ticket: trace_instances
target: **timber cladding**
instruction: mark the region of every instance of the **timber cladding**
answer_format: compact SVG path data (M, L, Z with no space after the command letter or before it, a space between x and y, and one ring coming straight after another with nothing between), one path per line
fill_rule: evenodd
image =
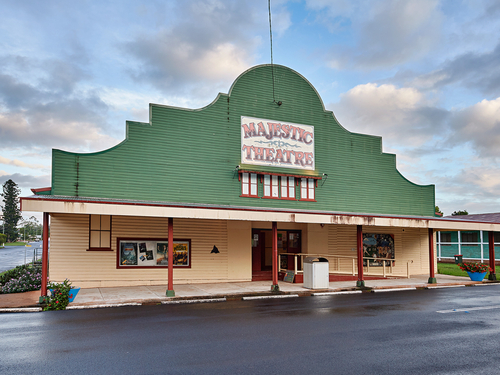
M113 216L112 241L112 251L86 251L89 247L89 222L88 215L62 214L51 214L51 236L49 273L51 281L62 281L67 278L75 285L83 287L117 286L128 285L152 285L167 284L167 268L117 269L116 262L116 238L167 238L167 218L132 217L118 216ZM227 222L218 220L175 219L174 224L174 238L189 238L191 242L191 269L174 269L174 281L185 283L229 281L228 272L228 237ZM219 253L215 254L210 253L214 244L218 247ZM235 281L241 281L245 276L237 275Z
M413 275L427 274L429 268L428 245L428 229L412 228L384 227L367 226L363 226L363 233L382 234L390 234L394 236L395 263L394 268L394 276L406 276L407 272L407 264L409 261L410 273ZM336 255L352 257L356 257L356 226L342 225L328 225L328 255ZM340 271L349 272L352 270L352 260L343 260L339 262L340 267ZM333 260L330 265L330 272L336 272L337 261ZM382 272L381 268L371 268L372 272Z
M126 139L115 147L98 153L82 154L53 150L52 195L58 195L169 202L274 208L404 215L434 216L434 185L420 186L407 181L397 170L395 155L382 153L381 137L352 133L339 124L332 112L325 110L321 99L312 85L303 77L291 69L281 66L262 65L250 69L237 78L228 94L219 94L215 100L204 108L193 110L150 104L150 123L127 122ZM244 165L241 161L241 116L314 126L315 171L308 171L266 166ZM315 190L315 201L268 199L241 197L241 183L235 170L237 164L243 169L263 173L287 174L292 172L299 175L321 177ZM259 192L262 197L262 182L259 182ZM272 81L273 73L274 68L274 99Z

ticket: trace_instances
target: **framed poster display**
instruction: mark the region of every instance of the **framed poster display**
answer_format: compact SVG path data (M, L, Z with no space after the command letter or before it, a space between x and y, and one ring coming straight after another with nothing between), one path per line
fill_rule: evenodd
M117 238L117 268L164 268L168 267L168 239L157 239ZM191 268L191 239L173 239L173 264L174 268Z
M395 259L394 236L391 234L379 234L363 233L363 257L374 258ZM384 261L386 266L390 266L391 261L386 260L368 259L370 267L375 266L383 266ZM367 264L367 260L363 260L363 265L366 266Z

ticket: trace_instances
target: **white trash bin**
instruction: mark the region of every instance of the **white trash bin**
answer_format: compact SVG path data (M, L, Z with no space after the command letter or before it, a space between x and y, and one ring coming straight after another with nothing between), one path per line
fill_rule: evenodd
M310 289L329 289L329 263L326 258L318 257L307 257L304 259L303 270L303 275L304 279L303 286Z

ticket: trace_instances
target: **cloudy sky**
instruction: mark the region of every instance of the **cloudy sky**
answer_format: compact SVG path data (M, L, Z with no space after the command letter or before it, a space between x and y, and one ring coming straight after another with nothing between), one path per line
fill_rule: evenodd
M0 0L0 184L11 178L22 188L22 196L31 195L30 188L50 186L51 148L82 152L103 150L123 140L126 120L148 121L148 102L194 108L208 105L220 91L227 93L233 80L248 67L270 62L268 0L248 0L78 1ZM272 5L273 49L274 63L288 66L302 74L316 87L326 106L347 130L382 136L384 151L397 154L398 169L410 180L419 184L436 184L436 203L446 215L462 209L475 213L500 212L500 4L499 0L373 0L273 0Z

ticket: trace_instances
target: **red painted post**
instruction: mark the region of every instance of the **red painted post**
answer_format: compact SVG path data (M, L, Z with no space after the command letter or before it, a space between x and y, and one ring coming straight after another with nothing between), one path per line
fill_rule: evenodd
M489 265L492 270L488 276L488 280L496 280L495 258L494 238L494 234L493 230L488 232L489 252Z
M428 229L429 245L429 255L430 275L428 282L430 284L436 284L437 282L435 277L434 256L434 230L431 228Z
M42 255L42 270L41 291L41 295L39 299L40 303L44 302L47 296L47 290L48 268L48 248L49 226L49 213L45 212L43 214L43 232Z
M271 291L275 292L279 292L278 277L278 249L277 222L272 222L272 276L273 284L271 287Z
M168 285L166 293L167 297L173 297L175 296L175 292L173 289L173 218L168 218Z
M358 287L365 287L364 275L363 260L363 246L362 229L362 225L357 225L357 261L358 275L358 279L356 285Z

